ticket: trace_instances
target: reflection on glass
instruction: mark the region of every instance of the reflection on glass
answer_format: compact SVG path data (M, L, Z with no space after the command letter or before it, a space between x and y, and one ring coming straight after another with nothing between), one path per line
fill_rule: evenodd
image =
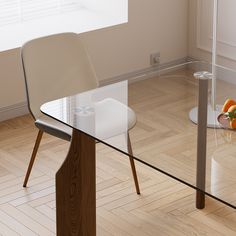
M50 113L50 115L62 122L82 131L94 137L120 149L125 152L127 152L127 133L129 129L129 120L136 118L127 106L128 92L127 88L128 84L126 81L107 86L86 92L80 94L75 96L63 98L46 104L41 107L42 111L46 113ZM133 116L135 117L129 117L129 113ZM135 123L135 120L131 122Z

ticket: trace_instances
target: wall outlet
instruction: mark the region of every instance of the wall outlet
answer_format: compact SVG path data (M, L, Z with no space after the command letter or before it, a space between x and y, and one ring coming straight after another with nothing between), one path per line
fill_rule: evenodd
M159 66L160 64L160 52L156 52L158 53L154 53L150 55L150 65L153 66Z

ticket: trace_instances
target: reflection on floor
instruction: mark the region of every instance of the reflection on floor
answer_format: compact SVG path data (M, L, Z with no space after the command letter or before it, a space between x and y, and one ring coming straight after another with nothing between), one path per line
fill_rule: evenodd
M201 211L195 209L195 194L193 190L137 162L137 169L139 176L142 195L136 196L130 170L128 158L117 152L101 144L97 144L97 231L100 236L114 235L119 236L166 236L201 235L218 236L223 235L227 236L236 235L236 211L207 197L207 208ZM0 235L12 236L17 235L27 236L34 235L55 235L55 193L54 176L68 150L68 143L45 134L27 189L22 188L23 179L37 132L30 117L25 116L0 123ZM189 73L181 72L182 76L178 75L175 83L173 78L158 84L154 79L131 84L129 91L130 105L136 110L138 117L137 127L131 131L131 138L135 154L144 158L157 157L156 153L161 154L164 159L158 159L158 164L164 168L169 168L178 175L182 174L180 170L186 170L184 177L189 178L189 181L194 181L194 171L195 158L194 154L195 126L187 120L186 113L195 103L195 99L197 88L195 81L189 77ZM234 134L221 130L217 131L209 130L209 157L215 148L215 134L219 136L217 151L213 170L219 168L219 158L226 158L224 146L228 143L231 135L231 140L236 140ZM228 148L229 159L222 162L230 169L232 165L236 150L230 141ZM222 192L226 195L233 195L235 185L230 189L226 186ZM162 112L166 116L153 116L155 109ZM208 174L211 177L216 172ZM228 178L223 171L223 177ZM182 136L185 130L186 137ZM169 88L170 94L166 94ZM185 141L185 148L182 147Z

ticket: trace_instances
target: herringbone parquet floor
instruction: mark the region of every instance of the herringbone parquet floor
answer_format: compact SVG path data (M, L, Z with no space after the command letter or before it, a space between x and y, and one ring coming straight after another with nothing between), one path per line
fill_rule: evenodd
M206 208L200 211L195 209L195 191L141 164L136 162L142 195L136 195L131 174L128 158L117 152L101 144L97 144L97 235L102 236L184 236L196 235L207 236L236 236L236 211L212 199L207 198ZM27 189L22 188L23 180L37 132L29 115L0 123L0 235L9 236L19 235L24 236L38 235L42 236L55 235L55 190L54 177L55 173L64 159L68 149L68 143L47 135L44 136ZM152 142L152 139L161 139L156 132L152 133L150 126L155 122L151 118L149 125L145 125L146 117L142 117L140 110L140 101L144 102L141 109L145 109L145 100L142 96L142 88L145 84L146 81L130 84L130 105L137 110L139 121L135 130L131 131L131 139L137 153L141 153L145 148L141 138L145 138L147 143ZM172 132L165 129L172 123L165 125L159 123L158 127L168 136ZM146 101L151 107L150 99L155 100L155 90ZM170 148L167 152L171 155L176 153ZM154 88L163 92L161 86ZM181 89L181 84L176 90ZM185 143L188 145L189 139Z

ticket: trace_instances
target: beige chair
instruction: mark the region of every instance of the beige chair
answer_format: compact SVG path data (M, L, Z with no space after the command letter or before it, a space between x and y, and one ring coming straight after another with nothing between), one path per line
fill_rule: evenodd
M45 102L96 88L98 84L94 71L86 51L81 42L77 34L73 33L64 33L35 39L28 42L23 46L21 51L22 63L24 71L25 80L28 104L29 109L35 121L35 125L39 130L26 175L23 186L26 187L33 165L40 143L42 136L44 132L65 140L70 141L72 132L71 128L44 115L40 111L40 106ZM140 194L139 186L134 161L130 156L130 162L137 193ZM136 117L134 112L128 107L129 129L133 128L136 122ZM132 154L132 150L128 133L128 149L130 154Z

